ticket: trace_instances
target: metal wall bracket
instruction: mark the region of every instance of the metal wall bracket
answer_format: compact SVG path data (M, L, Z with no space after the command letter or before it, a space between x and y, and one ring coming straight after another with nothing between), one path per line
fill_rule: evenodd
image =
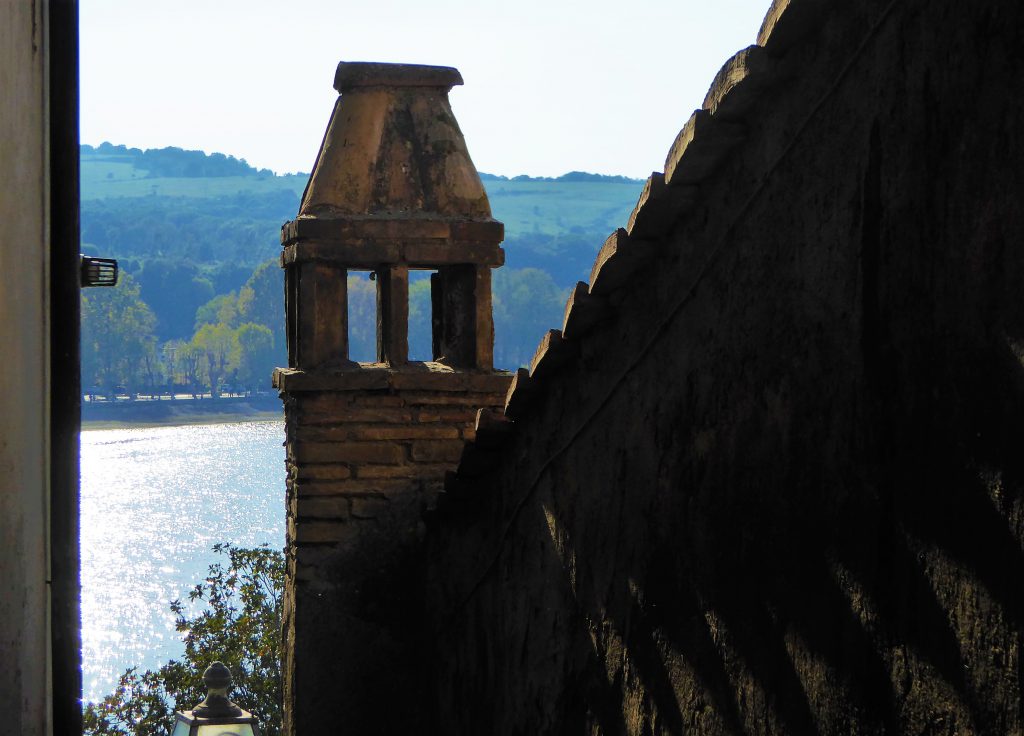
M80 276L80 283L82 287L111 287L116 285L118 278L118 263L115 259L99 258L81 255Z

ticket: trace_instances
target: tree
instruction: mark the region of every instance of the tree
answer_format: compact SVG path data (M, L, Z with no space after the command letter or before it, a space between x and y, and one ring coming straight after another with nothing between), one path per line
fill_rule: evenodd
M195 330L199 329L205 324L212 324L223 323L235 328L238 321L238 295L233 291L228 294L223 294L216 296L205 304L197 309L195 319Z
M238 381L248 388L269 386L271 374L276 366L276 354L273 335L270 329L262 325L247 323L238 328L235 334L235 354L232 361L236 367Z
M377 358L376 341L376 323L377 317L376 294L376 284L367 278L365 274L349 274L347 281L348 306L349 356L351 360L366 362L375 362Z
M138 277L143 298L150 304L158 319L157 332L161 340L176 339L187 339L193 330L197 309L212 299L214 295L212 284L200 274L198 267L191 262L154 258L150 258L146 263Z
M409 344L409 355L411 360L432 360L432 315L431 292L429 274L423 274L422 278L410 279L409 292L408 340Z
M205 324L194 335L191 344L202 356L199 365L199 375L205 382L214 398L219 397L222 384L229 371L235 367L230 360L235 353L235 333L228 325L221 323L215 325Z
M240 323L250 322L268 327L272 331L275 346L284 346L285 315L283 275L277 260L270 260L258 266L239 292L237 309Z
M176 386L186 387L195 397L199 383L200 360L203 356L201 351L190 342L185 342L181 340L172 340L165 343L162 350L164 354L173 396Z
M162 382L166 371L166 367L157 348L156 342L155 338L148 341L146 348L141 360L141 372L145 379L145 384L151 397L157 393L157 385Z
M259 719L261 732L266 736L280 736L282 689L280 666L282 596L284 581L284 554L265 546L249 549L223 544L212 547L215 553L227 556L227 565L217 562L210 566L207 578L188 593L190 603L206 603L199 613L190 617L183 602L176 600L169 605L176 618L176 630L182 634L185 647L183 660L172 660L155 671L131 668L122 675L114 691L98 703L84 706L84 733L88 736L167 736L175 710L192 710L205 696L201 676L206 667L219 659L231 670L234 682L231 699Z
M148 305L140 298L140 287L129 274L122 274L116 287L82 291L82 319L81 354L83 383L87 386L97 386L112 398L116 386L123 385L134 393L138 384L144 358L155 345L153 333L156 320Z
M568 290L561 289L546 272L534 268L516 269L503 268L494 272L493 307L495 331L495 366L512 369L528 364L539 341L545 331L561 324Z

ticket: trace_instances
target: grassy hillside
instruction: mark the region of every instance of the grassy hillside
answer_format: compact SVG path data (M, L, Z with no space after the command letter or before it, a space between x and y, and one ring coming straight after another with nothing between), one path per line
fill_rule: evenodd
M642 187L642 182L579 182L556 180L498 181L484 180L495 218L505 222L507 236L580 234L609 231L625 223Z
M526 234L560 235L602 230L626 219L643 182L615 177L580 181L569 178L547 179L524 177L509 179L484 174L483 178L496 219L503 221L509 234L515 236ZM220 176L172 176L142 168L145 164L137 150L117 147L102 151L83 146L81 161L82 200L88 201L116 198L179 197L194 198L219 198L285 192L301 196L308 174L276 175L269 171L250 168L246 172Z
M81 194L83 202L113 198L176 197L218 198L246 194L262 194L288 191L300 196L309 175L301 174L278 176L267 170L257 170L240 161L222 176L173 176L184 171L168 171L167 167L159 168L148 168L144 152L119 146L99 147L83 146L81 153ZM199 152L180 151L180 155L187 159Z
M570 235L604 235L625 222L642 186L642 181L615 177L596 178L592 175L575 175L592 180L575 180L572 174L557 179L521 177L510 179L483 174L495 218L505 223L507 238L517 240L547 238ZM167 171L146 169L145 151L106 144L97 148L83 146L81 160L82 199L85 206L101 200L181 198L223 200L226 204L241 198L259 199L261 195L290 195L273 199L281 204L279 215L282 221L294 217L308 174L278 176L267 170L258 170L236 159L224 158L235 163L223 176L170 176ZM171 149L182 159L204 154L175 149ZM140 203L122 202L123 207L139 207ZM178 173L187 168L186 164L177 167Z

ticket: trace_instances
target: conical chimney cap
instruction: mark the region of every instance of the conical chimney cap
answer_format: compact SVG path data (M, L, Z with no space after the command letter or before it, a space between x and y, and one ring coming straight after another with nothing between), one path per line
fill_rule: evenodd
M335 75L335 87L340 93L300 207L299 218L395 218L491 221L489 201L447 98L451 86L463 84L458 70L450 67L362 62L340 62Z

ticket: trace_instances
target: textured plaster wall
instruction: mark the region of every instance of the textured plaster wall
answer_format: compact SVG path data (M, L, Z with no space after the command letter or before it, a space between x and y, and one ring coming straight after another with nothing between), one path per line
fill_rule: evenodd
M831 4L824 20L781 58L789 75L745 115L745 139L713 175L698 183L698 203L656 245L656 257L609 300L610 317L573 344L573 361L543 384L492 473L474 483L473 498L431 530L430 581L439 734L1023 734L1021 642L1024 625L1024 126L1023 6L1015 2L871 1Z
M0 715L2 732L31 735L47 733L49 715L47 703L47 634L46 499L45 462L47 446L44 423L46 412L46 315L44 287L47 271L46 160L43 31L43 4L28 1L0 2L0 173L0 354L4 357L0 370L0 659Z

